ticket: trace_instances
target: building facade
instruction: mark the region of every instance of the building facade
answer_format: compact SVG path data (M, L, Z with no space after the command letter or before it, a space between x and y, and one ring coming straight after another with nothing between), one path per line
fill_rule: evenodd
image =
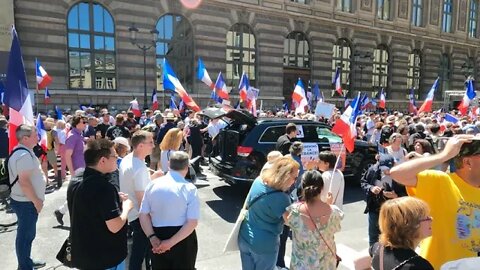
M151 105L152 88L158 88L160 104L168 104L169 93L163 102L162 62L166 58L189 93L202 107L209 103L210 88L197 79L197 59L202 59L213 81L221 71L231 94L231 103L236 103L238 96L237 86L242 73L246 71L252 85L260 90L260 98L266 108L279 107L289 98L299 77L309 86L317 81L324 95L340 103L344 100L334 94L332 80L336 68L340 69L342 86L351 98L360 90L374 97L383 87L391 108L406 108L408 95L413 88L418 99L423 100L436 78L440 78L440 86L435 99L441 101L444 90L460 90L464 88L465 76L476 76L479 53L478 0L203 0L197 9L186 9L178 0L109 0L87 1L61 0L14 0L14 20L21 42L29 85L35 87L35 57L55 80L49 88L52 104L75 109L79 104L124 109L128 107L128 102L136 96L142 108L146 81L147 107ZM135 37L139 47L131 43L133 29L138 29ZM39 104L44 100L39 94Z

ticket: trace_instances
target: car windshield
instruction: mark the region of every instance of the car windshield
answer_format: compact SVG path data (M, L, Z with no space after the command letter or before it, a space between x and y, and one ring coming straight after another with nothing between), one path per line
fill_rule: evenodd
M330 143L341 143L342 141L341 137L338 136L332 132L331 131L331 130L325 127L318 127L316 128L317 134L319 139L326 138L328 139Z

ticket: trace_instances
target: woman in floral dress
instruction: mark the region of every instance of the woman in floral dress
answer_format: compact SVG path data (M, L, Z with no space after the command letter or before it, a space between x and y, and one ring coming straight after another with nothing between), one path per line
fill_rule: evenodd
M296 203L288 207L285 215L286 223L290 227L293 232L293 245L290 268L291 270L324 269L329 270L336 269L336 250L334 238L334 234L340 230L340 224L343 217L343 212L334 205L327 203L333 199L330 193L325 203L321 199L321 192L324 186L321 173L317 171L306 171L302 177L303 197L305 201Z

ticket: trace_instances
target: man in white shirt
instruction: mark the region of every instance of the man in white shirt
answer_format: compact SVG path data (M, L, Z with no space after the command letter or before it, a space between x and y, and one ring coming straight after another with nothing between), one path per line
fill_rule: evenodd
M120 191L127 194L129 198L133 203L133 208L128 215L128 221L133 231L133 241L130 252L129 269L142 269L142 264L148 249L148 240L141 229L140 223L138 218L140 205L143 198L145 188L150 181L150 176L145 161L146 156L151 155L154 145L153 136L151 132L141 130L136 132L132 135L131 142L133 148L133 152L124 157L120 163L119 172ZM162 176L161 172L156 172L152 177Z
M332 204L336 205L341 211L343 208L343 203L345 184L343 173L339 170L335 168L337 157L333 152L329 151L323 151L319 153L319 160L318 165L319 169L323 172L322 176L324 183L324 187L321 193L321 198L324 202L328 202L329 193L331 193Z

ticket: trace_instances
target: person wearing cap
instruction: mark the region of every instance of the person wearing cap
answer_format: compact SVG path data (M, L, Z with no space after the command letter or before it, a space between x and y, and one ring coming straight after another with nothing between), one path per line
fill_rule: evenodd
M420 255L432 263L435 269L440 269L441 265L449 261L470 257L478 257L480 253L480 246L479 242L480 228L478 224L478 218L480 211L480 154L480 140L472 140L476 137L470 135L457 135L447 141L443 151L437 154L406 162L392 169L391 176L396 181L406 186L408 194L423 200L427 202L431 209L431 215L435 221L432 227L432 237L426 239L422 242ZM456 170L453 174L429 169L451 160L455 163Z
M164 118L166 122L161 125L156 137L155 142L158 145L160 145L165 135L168 131L169 130L176 127L175 120L176 122L176 118L175 116L172 112L168 112L165 116Z
M393 181L389 171L394 167L395 163L394 157L389 154L380 154L378 162L369 168L362 178L361 181L361 187L364 191L366 195L366 207L364 213L368 215L368 224L369 246L371 246L378 241L380 231L378 223L380 207L386 200L408 195L406 194L405 187Z

